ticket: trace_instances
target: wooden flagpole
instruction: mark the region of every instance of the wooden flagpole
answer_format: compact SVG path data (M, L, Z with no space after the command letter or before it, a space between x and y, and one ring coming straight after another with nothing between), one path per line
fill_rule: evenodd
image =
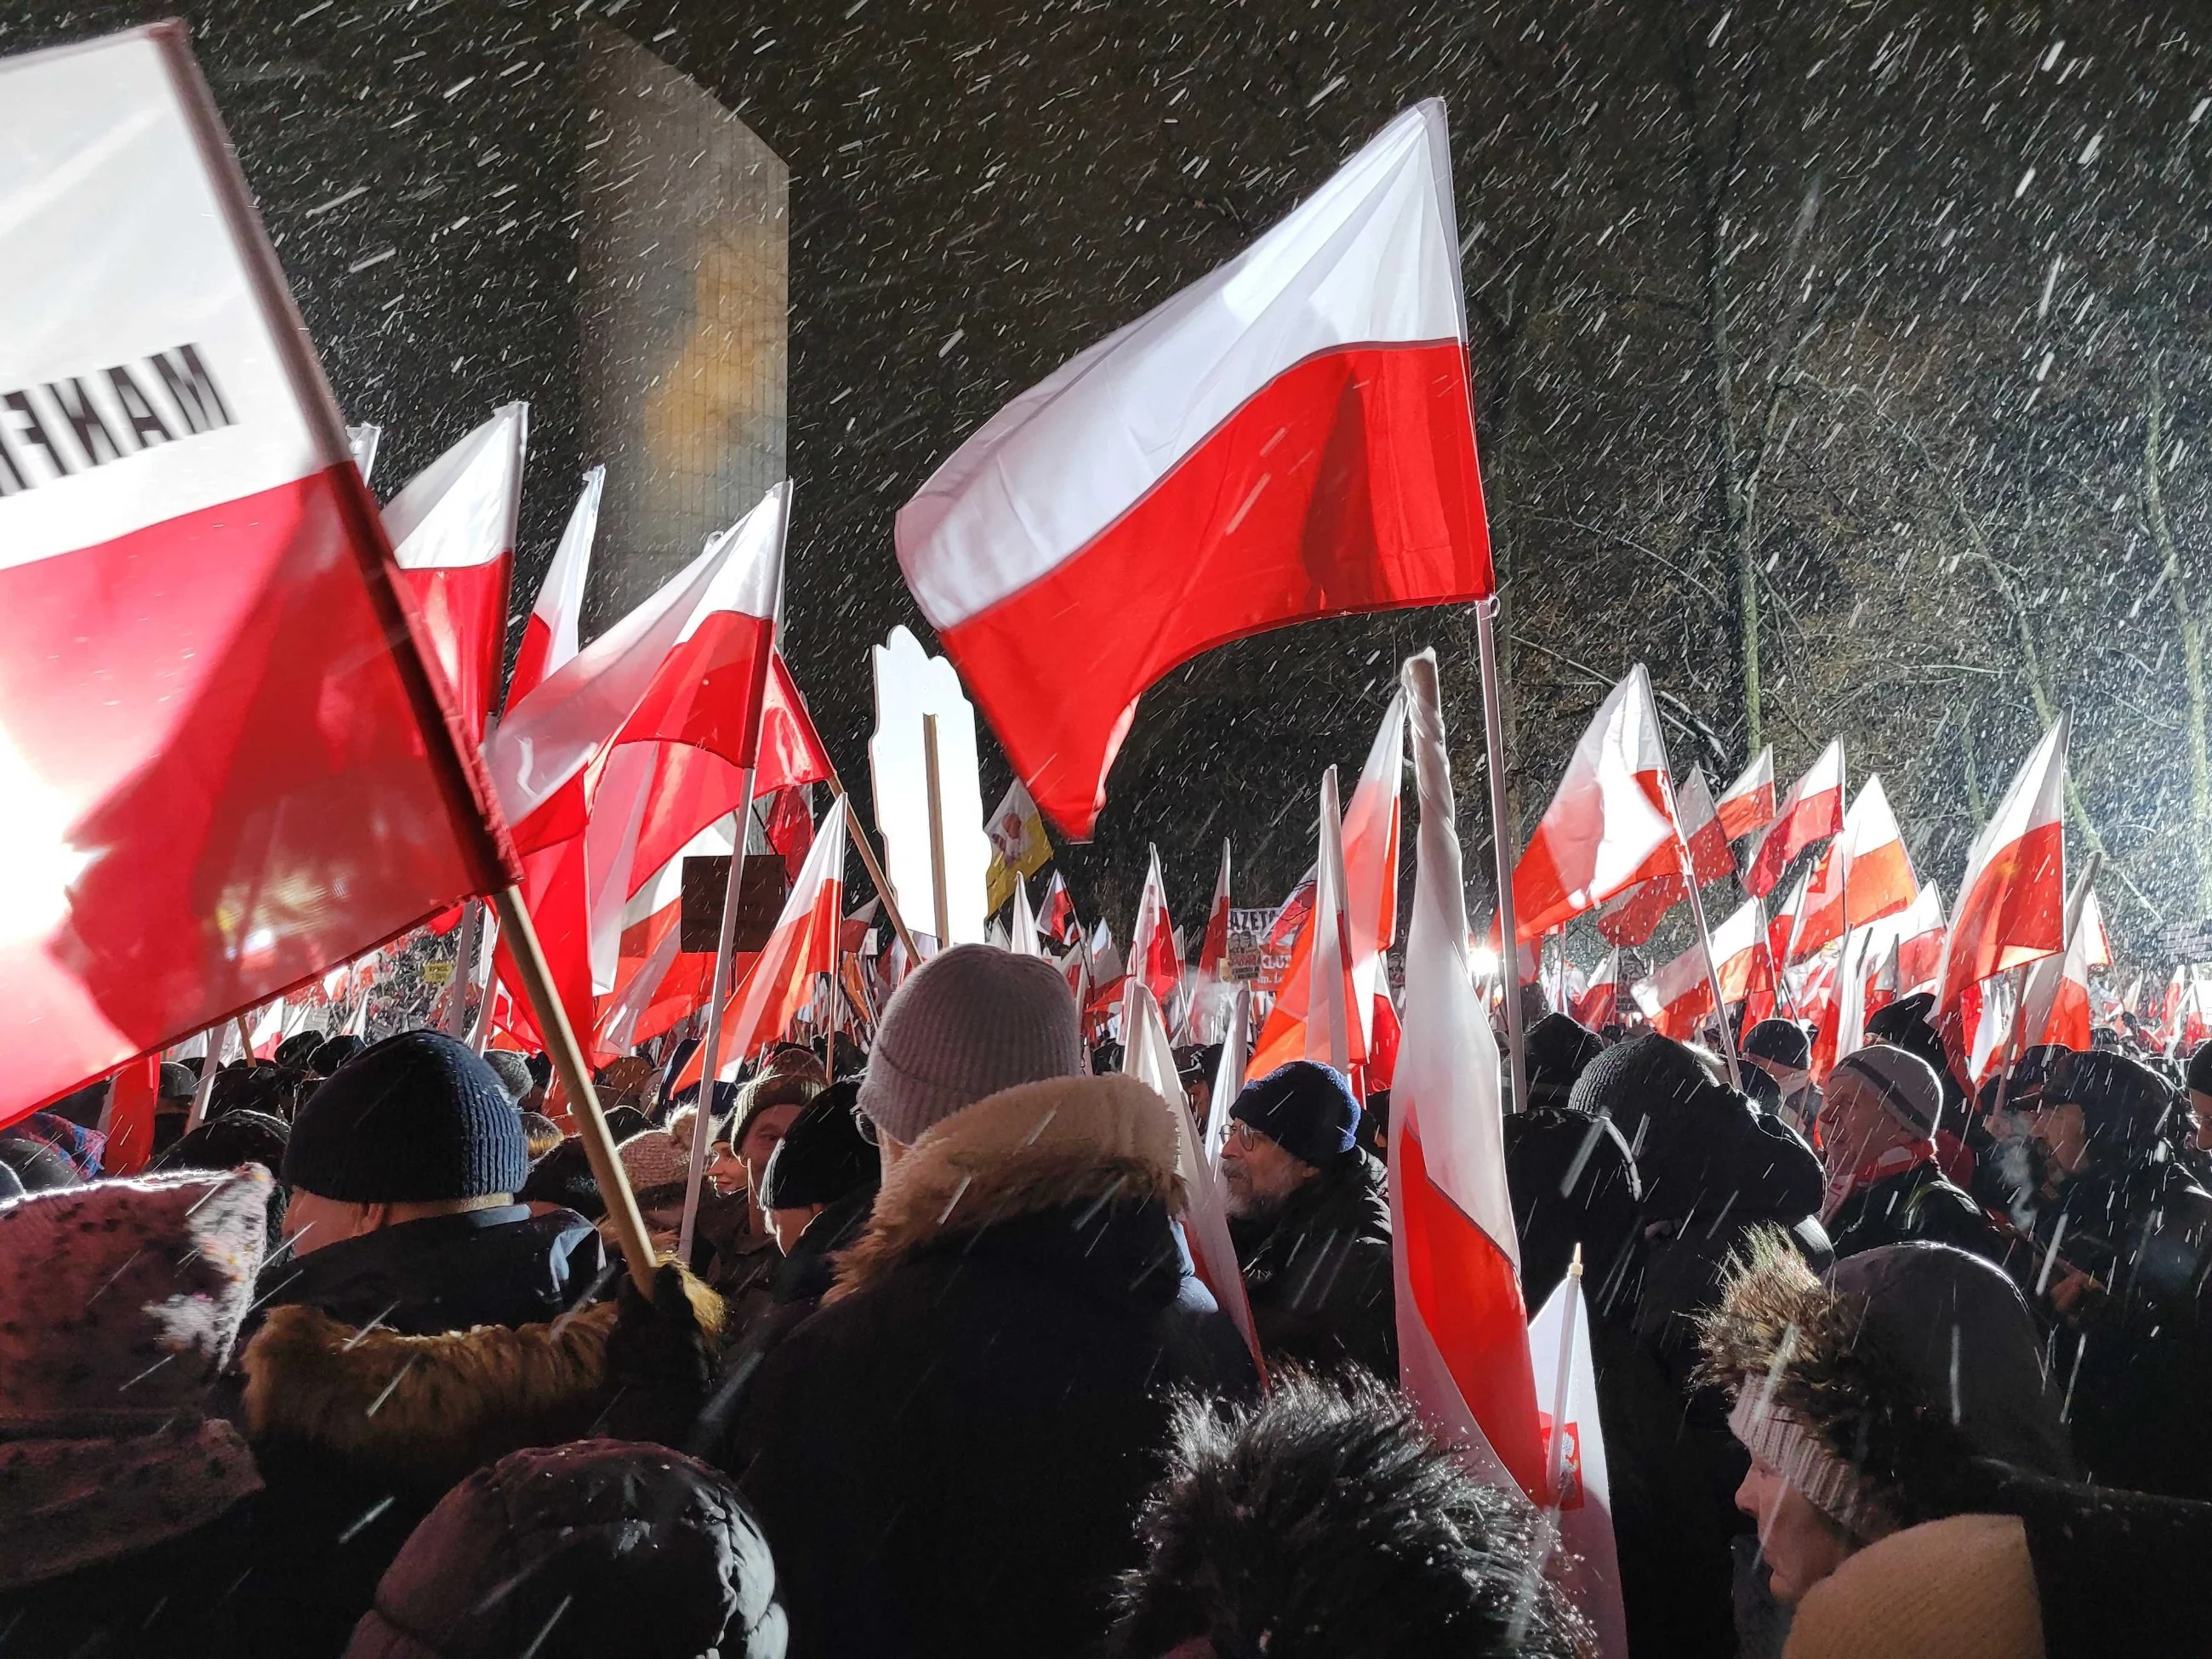
M947 872L945 868L937 714L925 711L922 718L927 796L935 933L939 951L949 947Z
M493 902L507 937L528 999L565 1093L624 1261L640 1292L650 1299L657 1262L636 1200L621 1165L578 1040L553 986L549 968L519 887L507 887L496 893Z
M1671 775L1671 762L1665 757L1663 730L1655 733L1662 749L1661 778L1666 808L1674 834L1683 879L1687 893L1721 1034L1723 1051L1731 1087L1741 1091L1741 1068L1733 1031L1729 1021L1693 858L1686 836L1683 833Z
M1517 830L1508 830L1501 707L1492 618L1498 602L1494 597L1476 603L1477 641L1485 718L1485 734L1497 876L1501 963L1513 1111L1527 1110L1526 1061L1518 972L1518 945L1512 892L1513 867L1517 857Z
M898 906L896 896L878 862L866 830L833 764L827 781L836 797L847 811L848 826L864 868L881 899L886 913L911 962L919 964L919 952Z

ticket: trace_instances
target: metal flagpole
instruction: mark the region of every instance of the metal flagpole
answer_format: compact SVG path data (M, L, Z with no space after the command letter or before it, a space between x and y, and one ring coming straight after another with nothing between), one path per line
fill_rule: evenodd
M465 1008L467 989L474 982L479 929L483 909L481 901L471 899L465 902L450 985L450 995L442 1024L446 1034L457 1039L465 1038L467 1029Z
M1526 1065L1518 970L1518 945L1512 896L1513 866L1517 856L1518 831L1508 830L1501 709L1492 618L1497 602L1493 598L1476 603L1477 641L1485 717L1485 732L1497 876L1501 961L1513 1110L1527 1109Z
M712 1142L714 1087L719 1074L724 1018L746 844L750 838L755 769L745 768L736 818L738 826L726 889L710 988L697 1109L693 1126L684 1201L678 1246L678 1261L690 1262L708 1152Z

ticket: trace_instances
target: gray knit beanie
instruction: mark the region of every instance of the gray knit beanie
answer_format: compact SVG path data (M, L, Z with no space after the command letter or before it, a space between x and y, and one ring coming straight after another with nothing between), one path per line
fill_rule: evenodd
M858 1103L884 1135L908 1146L937 1122L993 1094L1025 1083L1088 1074L1089 1062L1080 1041L1075 999L1057 969L1043 958L1019 956L989 945L955 946L922 964L899 987L884 1012Z
M1899 1046L1876 1042L1853 1051L1837 1062L1835 1070L1857 1076L1874 1090L1885 1110L1903 1126L1923 1138L1933 1136L1941 1123L1943 1093L1935 1070L1923 1059Z

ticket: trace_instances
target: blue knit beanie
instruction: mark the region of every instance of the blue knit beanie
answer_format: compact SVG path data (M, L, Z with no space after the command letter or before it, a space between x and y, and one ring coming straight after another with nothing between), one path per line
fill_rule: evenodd
M362 1203L436 1202L516 1193L527 1177L530 1165L520 1115L497 1073L465 1044L441 1032L417 1029L384 1039L343 1063L300 1108L285 1150L282 1177L286 1184L335 1201Z
M1360 1111L1343 1077L1331 1067L1305 1060L1293 1060L1243 1087L1231 1108L1231 1120L1248 1123L1301 1161L1319 1169L1353 1148Z

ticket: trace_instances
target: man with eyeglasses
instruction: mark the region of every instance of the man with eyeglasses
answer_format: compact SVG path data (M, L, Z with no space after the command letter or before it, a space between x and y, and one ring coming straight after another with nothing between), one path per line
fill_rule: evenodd
M1220 1158L1232 1233L1263 1352L1267 1358L1328 1366L1352 1359L1389 1380L1396 1376L1395 1309L1389 1209L1381 1164L1356 1144L1360 1110L1341 1075L1327 1066L1299 1060L1246 1085L1231 1109L1231 1127Z

